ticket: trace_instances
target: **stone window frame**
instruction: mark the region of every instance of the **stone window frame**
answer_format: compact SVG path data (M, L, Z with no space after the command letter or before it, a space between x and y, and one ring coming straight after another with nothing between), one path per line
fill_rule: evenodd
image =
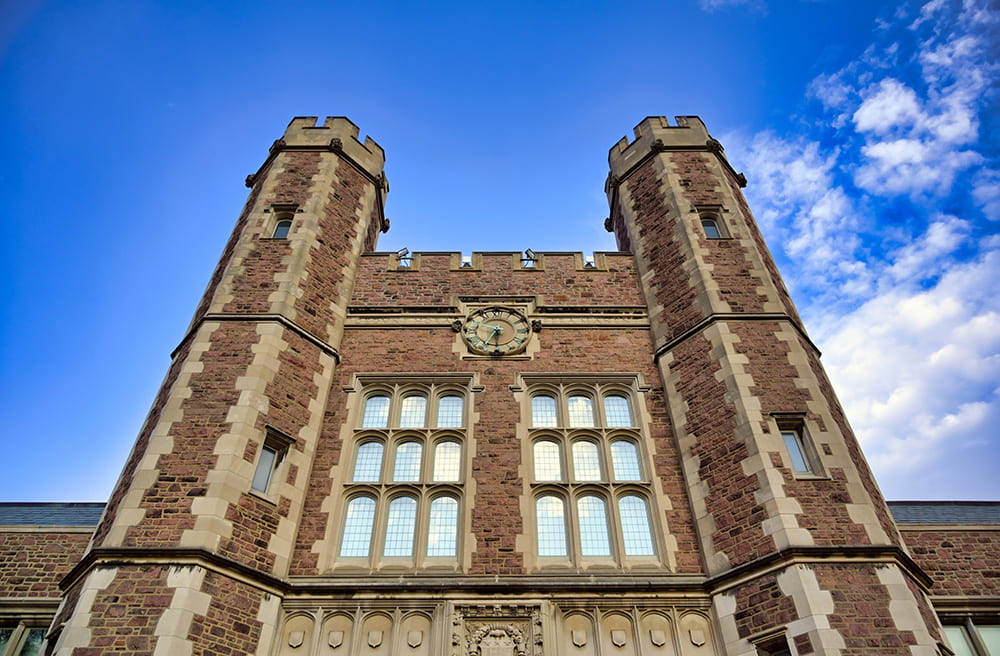
M296 442L295 438L271 426L266 426L264 438L257 451L254 463L254 473L251 478L250 491L254 495L271 502L275 502L277 495L276 488L282 479L287 473L287 457L291 448ZM266 468L266 480L263 488L257 487L258 477L262 475ZM266 452L273 453L273 458L269 464L265 459Z
M979 615L973 617L968 615L960 616L952 616L942 616L942 625L948 645L956 655L969 654L973 656L989 656L993 653L979 631L980 627L988 627L1000 631L1000 617L991 614ZM948 633L949 628L963 637L965 651L957 651Z
M424 375L356 375L353 384L344 389L350 392L361 392L354 403L348 403L350 436L344 443L341 513L332 538L334 569L395 570L417 570L437 568L457 570L463 560L468 524L466 502L471 463L469 435L472 395L477 389L472 386L472 375L453 374L449 375L428 374ZM407 556L384 556L390 503L401 497L412 497L417 503L411 554ZM346 512L349 504L361 496L375 500L375 512L366 556L341 556L347 526ZM429 555L429 545L431 510L434 500L448 497L457 501L454 554L443 556ZM421 443L419 474L416 481L393 481L397 449L400 445L412 442ZM434 467L438 444L458 443L461 449L457 481L434 481ZM382 444L378 480L354 481L356 460L360 446L373 442ZM426 400L424 427L399 427L403 398L422 395ZM436 420L440 399L456 395L463 400L461 427L438 427ZM364 427L363 421L368 400L378 395L390 398L386 427Z
M269 209L273 216L267 222L268 229L265 233L266 239L279 240L289 240L294 223L294 215L300 211L298 204L274 204ZM287 229L283 235L279 235L280 228L287 221Z
M723 213L728 211L721 205L697 205L692 208L692 212L698 213L698 225L703 236L707 239L712 241L727 240L733 239L727 223L723 217ZM712 222L719 236L713 236L709 234L705 224L707 222Z
M799 479L824 479L828 478L822 463L819 453L808 429L805 413L795 412L772 412L771 416L777 431L777 435L781 438L784 450L783 459L787 459L786 463L794 478ZM789 448L790 441L798 447L798 452L806 466L806 470L799 471L795 467L795 459Z
M0 631L5 630L10 630L11 634L8 639L7 644L0 649L0 656L15 656L20 653L28 640L33 635L41 637L43 646L44 646L47 632L47 627L34 622L28 622L23 619L6 621L0 617Z
M523 391L522 414L527 432L523 452L528 503L524 504L524 523L531 551L539 569L612 569L617 570L646 569L665 570L668 555L654 482L654 469L643 416L640 411L641 395L647 388L641 387L635 374L595 376L591 374L532 374L521 376L522 386L515 386L515 391ZM577 500L590 495L603 499L611 554L607 556L582 556ZM650 539L654 553L650 555L626 555L619 501L625 496L638 496L645 504ZM566 556L540 555L537 504L540 499L552 496L559 498L563 505L565 529ZM571 470L573 443L587 441L597 444L602 480L590 481L574 480ZM625 439L636 447L642 481L615 480L612 470L611 443ZM561 481L535 480L534 445L541 441L555 441L560 447ZM568 398L577 395L590 396L595 416L595 427L569 427ZM607 427L603 398L607 396L622 396L628 400L633 427ZM557 401L557 426L533 427L532 402L536 396L553 396Z

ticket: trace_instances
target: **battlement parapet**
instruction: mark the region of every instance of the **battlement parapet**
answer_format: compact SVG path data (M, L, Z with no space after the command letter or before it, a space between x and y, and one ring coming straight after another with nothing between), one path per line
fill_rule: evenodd
M367 135L362 143L358 138L360 133L359 127L346 117L340 116L326 117L322 124L318 124L318 117L293 117L282 138L277 144L280 148L293 148L328 149L332 151L341 151L361 166L374 177L378 177L384 169L385 157L384 150L375 140Z
M459 272L472 273L486 271L499 271L522 272L529 274L550 271L566 272L575 271L601 272L631 266L633 255L629 252L595 252L591 255L580 252L532 252L531 259L521 252L502 251L474 252L468 255L460 252L444 251L440 252L416 252L402 255L392 252L372 252L364 254L364 258L377 269L408 272Z
M627 136L623 138L612 147L609 154L609 163L612 175L620 177L639 162L653 150L718 149L721 153L721 146L712 138L702 120L696 116L675 116L676 125L670 125L666 116L650 116L641 121L634 129L634 139L630 142Z

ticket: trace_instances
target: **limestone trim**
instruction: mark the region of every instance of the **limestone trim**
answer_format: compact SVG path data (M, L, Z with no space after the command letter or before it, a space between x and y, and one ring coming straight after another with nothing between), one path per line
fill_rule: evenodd
M764 575L785 569L793 565L802 564L852 563L889 564L895 565L922 589L926 591L931 588L932 579L902 548L892 545L824 546L820 545L800 545L778 550L764 557L738 566L730 570L706 579L706 588L715 593L721 593Z
M91 614L97 595L113 583L118 573L118 568L111 566L88 568L86 580L80 583L83 587L76 603L76 607L69 620L62 628L53 651L58 656L71 656L77 645L89 645L91 640L91 632L90 628ZM68 600L64 597L63 604Z
M220 323L225 322L243 322L278 323L318 347L326 353L337 359L338 364L340 357L337 348L303 328L282 314L246 314L224 313L207 313L194 323L191 328L171 354L171 359L182 349L190 337L195 334L202 324L206 322Z
M704 331L715 324L721 322L731 322L778 321L790 323L797 333L811 348L817 357L821 356L821 351L809 337L802 325L791 316L783 312L773 313L712 313L679 335L666 342L657 348L654 353L654 362L675 348L682 343Z
M195 615L207 615L212 597L201 590L206 572L202 567L174 566L169 569L167 576L167 586L174 589L170 604L163 612L157 622L154 632L157 641L152 656L185 656L193 653L194 643L189 639L190 627Z
M901 632L905 631L912 632L918 644L910 646L910 653L914 656L938 656L937 641L931 634L921 613L920 608L903 574L898 568L890 567L877 568L876 572L879 580L888 592L890 598L889 607L890 614L897 629Z

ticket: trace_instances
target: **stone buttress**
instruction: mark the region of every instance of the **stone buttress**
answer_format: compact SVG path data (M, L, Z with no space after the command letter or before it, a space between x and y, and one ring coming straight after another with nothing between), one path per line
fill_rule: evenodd
M622 139L609 153L611 171L606 188L612 212L605 226L616 234L620 250L634 250L651 323L655 359L664 381L674 433L680 452L724 652L732 656L778 653L787 648L793 654L937 654L941 631L924 595L928 577L908 558L884 501L820 363L818 350L808 337L740 190L746 180L729 165L721 147L697 117L678 117L674 127L663 117L648 117L635 128L635 140Z
M250 195L185 338L173 355L172 365L83 560L64 581L64 600L49 637L56 654L164 654L267 653L279 612L280 582L287 575L304 494L342 338L346 304L352 292L360 253L374 249L379 232L388 227L382 211L387 185L383 175L384 153L371 138L358 142L359 129L344 117L330 117L321 126L310 116L293 120L258 172L247 179Z

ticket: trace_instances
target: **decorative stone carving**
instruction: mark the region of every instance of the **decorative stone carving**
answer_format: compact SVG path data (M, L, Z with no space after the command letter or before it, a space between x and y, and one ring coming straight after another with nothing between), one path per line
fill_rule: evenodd
M327 644L332 648L336 649L343 644L344 632L342 631L332 631L328 633Z
M541 616L538 607L526 606L456 606L452 620L452 635L453 653L457 656L541 656L543 642Z

